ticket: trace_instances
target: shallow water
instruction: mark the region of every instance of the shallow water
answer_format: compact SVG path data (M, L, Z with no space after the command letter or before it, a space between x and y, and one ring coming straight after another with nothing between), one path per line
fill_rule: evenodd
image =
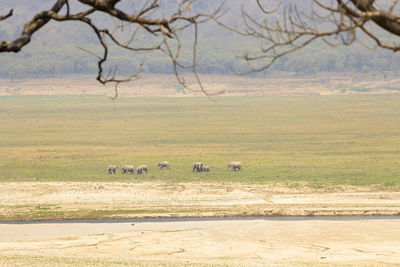
M147 218L135 219L131 218L111 219L99 219L55 220L43 220L21 221L0 221L0 225L3 224L51 224L55 223L60 224L91 223L95 224L110 223L122 223L155 222L182 222L205 221L244 221L259 220L282 221L296 221L311 220L334 221L368 220L400 220L400 216L264 216L266 217L259 216L254 217L202 217L158 218Z

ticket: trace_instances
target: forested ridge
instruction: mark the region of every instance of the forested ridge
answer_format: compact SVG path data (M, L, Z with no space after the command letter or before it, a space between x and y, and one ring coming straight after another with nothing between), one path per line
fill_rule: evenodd
M96 72L97 63L96 58L85 50L95 53L101 53L101 49L92 31L79 23L67 22L58 23L51 22L34 35L32 42L20 52L16 54L0 54L0 77L7 78L42 77L75 74L91 74ZM400 71L400 56L393 52L380 49L371 50L361 45L355 45L348 47L331 47L322 42L315 42L307 48L277 61L266 73L275 72L292 72L296 74L314 74L320 72L367 72ZM240 58L244 51L252 52L259 49L260 42L249 37L241 37L210 22L200 26L197 65L197 69L200 73L215 74L221 74L232 73L232 69L239 71L247 71L247 63ZM161 53L134 53L115 48L111 52L108 64L111 68L116 65L120 74L131 74L144 59L143 72L154 73L173 73L170 59ZM35 12L49 8L54 1L48 0L43 1L39 0L28 1L17 0L13 1L0 1L0 15L8 12L10 8L14 8L14 16L0 23L0 40L10 40L20 33L25 22L30 19ZM228 24L237 27L241 24L241 5L250 10L257 8L246 1L238 0L232 0L227 2L227 11L223 17L223 21ZM212 0L203 0L195 3L192 7L205 13L210 12L216 7L217 3ZM182 36L183 45L188 52L191 48L192 42L190 33ZM191 62L192 54L184 51L182 55L183 61ZM138 35L134 41L139 44L147 41ZM105 16L98 19L108 23L114 23ZM168 12L168 0L160 12ZM302 3L300 8L307 8L306 4ZM125 8L130 8L129 3L125 3Z

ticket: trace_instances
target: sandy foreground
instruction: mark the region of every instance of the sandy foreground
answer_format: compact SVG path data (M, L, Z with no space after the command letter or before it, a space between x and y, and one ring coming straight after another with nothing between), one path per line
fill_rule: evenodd
M44 265L107 266L131 265L136 266L262 266L271 265L286 266L345 265L362 266L386 266L400 264L400 219L390 219L366 220L312 220L308 219L294 220L274 220L268 219L194 221L115 223L21 224L20 225L0 224L0 265L46 266Z
M112 212L100 217L141 218L145 217L268 216L250 219L180 220L176 221L107 223L54 223L14 224L0 223L0 266L63 266L67 265L78 266L254 266L276 265L281 266L349 265L358 266L400 265L400 217L379 218L313 217L311 215L400 215L400 192L379 190L375 188L341 187L314 189L304 186L299 187L280 185L251 185L236 183L188 183L170 184L158 182L36 182L0 183L0 217L3 221L18 218L26 213L40 218L43 214L64 218L66 212L88 210L104 210ZM279 215L305 215L311 217L296 219L270 217ZM120 210L128 211L121 215Z

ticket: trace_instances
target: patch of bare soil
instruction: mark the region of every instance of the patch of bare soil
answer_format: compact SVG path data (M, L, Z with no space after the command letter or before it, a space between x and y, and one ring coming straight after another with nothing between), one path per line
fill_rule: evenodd
M268 266L272 265L287 266L393 266L400 264L400 233L399 220L393 219L365 220L230 220L162 222L110 223L32 224L13 225L0 224L0 265L53 266L217 266Z
M340 215L400 215L400 192L386 191L377 191L372 188L350 187L342 187L319 189L315 189L304 186L293 187L273 184L260 185L251 185L236 183L183 183L171 184L159 182L145 182L141 183L127 182L37 182L0 183L0 220L24 219L23 214L31 214L27 219L59 219L71 219L78 215L81 210L106 211L92 216L105 217L131 217L140 218L144 217L235 216L300 216L323 215L327 216ZM68 211L72 215L64 215Z
M347 75L343 74L321 73L317 75L297 76L291 73L271 75L264 78L254 78L231 75L201 75L202 84L209 94L215 93L226 96L258 96L281 95L321 95L344 94L375 93L400 93L400 80L397 75L386 77L382 75L358 74ZM77 76L54 78L45 78L18 80L0 80L0 95L107 95L111 96L115 94L113 86L104 86L95 81L95 76ZM120 97L143 96L167 96L176 97L204 95L200 92L195 78L190 76L186 77L187 84L195 91L185 90L177 83L175 75L165 75L147 74L137 81L120 85L118 93Z
M86 223L0 224L0 266L7 266L182 266L262 266L267 265L294 266L313 266L317 265L340 266L387 266L400 264L400 220L392 218L380 219L291 220L261 219L220 220L118 223ZM106 210L110 212L106 215L100 213L99 217L128 217L132 218L151 217L293 215L398 215L400 211L400 192L380 191L373 188L349 187L337 187L314 189L301 184L296 187L276 184L256 185L233 183L187 183L171 184L156 182L135 183L131 182L36 182L0 183L0 219L9 220L30 213L35 217L48 213L51 219L64 219L64 212L76 211L75 216L82 210Z

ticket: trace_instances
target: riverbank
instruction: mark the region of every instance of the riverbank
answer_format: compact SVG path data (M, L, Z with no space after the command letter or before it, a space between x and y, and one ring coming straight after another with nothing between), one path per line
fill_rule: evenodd
M227 183L174 183L152 182L43 182L36 181L30 182L0 183L0 221L97 219L142 218L237 217L266 216L396 216L400 214L400 192L374 187L336 186L320 188L313 188L303 184L257 184Z

